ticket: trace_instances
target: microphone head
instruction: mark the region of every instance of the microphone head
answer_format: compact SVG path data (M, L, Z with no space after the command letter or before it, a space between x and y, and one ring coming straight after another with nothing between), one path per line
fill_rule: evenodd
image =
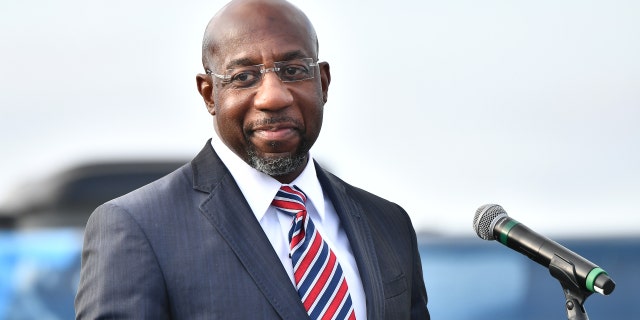
M493 233L494 226L500 218L508 216L506 212L500 205L494 204L487 204L478 208L475 214L473 222L473 227L475 231L479 237L485 240L495 240Z

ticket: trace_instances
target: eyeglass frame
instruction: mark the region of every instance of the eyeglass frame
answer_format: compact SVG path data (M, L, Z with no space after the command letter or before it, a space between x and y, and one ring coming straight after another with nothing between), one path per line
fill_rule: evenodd
M266 68L265 64L260 64L245 66L239 66L239 68L253 68L255 67L259 68L260 78L251 85L246 87L238 87L233 89L248 89L257 87L268 72L273 72L282 83L291 83L309 80L315 78L315 70L311 72L312 76L303 79L289 80L282 79L280 71L283 67L277 65L281 65L295 61L303 61L309 68L313 68L319 66L319 60L312 58L300 58L298 59L294 59L283 61L278 61L273 63L273 67ZM225 74L218 74L209 69L205 70L206 74L210 75L223 81L227 84L231 84L231 80L234 75L230 74L235 68L230 68L225 70Z

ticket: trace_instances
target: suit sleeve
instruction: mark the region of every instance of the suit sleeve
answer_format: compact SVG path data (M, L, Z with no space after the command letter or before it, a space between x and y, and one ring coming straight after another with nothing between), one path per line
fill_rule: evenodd
M411 225L409 226L413 251L413 271L412 280L411 315L411 319L419 319L423 320L425 319L430 320L430 315L427 306L427 294L423 274L420 255L419 254L416 235L414 228Z
M152 248L141 227L126 210L114 204L108 203L98 208L91 216L85 230L79 288L75 301L76 319L168 319L167 295L161 271Z

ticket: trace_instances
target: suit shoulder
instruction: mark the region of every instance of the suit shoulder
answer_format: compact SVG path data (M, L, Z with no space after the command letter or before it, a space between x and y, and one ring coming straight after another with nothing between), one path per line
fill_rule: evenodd
M192 170L190 164L185 164L179 168L160 178L119 197L108 202L104 205L108 205L122 207L128 210L140 207L144 208L159 202L164 202L173 198L181 194L186 190L192 189Z

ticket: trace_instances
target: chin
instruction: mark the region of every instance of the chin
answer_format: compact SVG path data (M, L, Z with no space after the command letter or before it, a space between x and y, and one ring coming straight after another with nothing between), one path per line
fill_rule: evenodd
M292 154L292 153L276 156L271 156L259 155L254 151L250 151L248 154L248 164L259 171L271 176L280 176L289 174L305 166L307 162L307 152L301 153L297 152Z

